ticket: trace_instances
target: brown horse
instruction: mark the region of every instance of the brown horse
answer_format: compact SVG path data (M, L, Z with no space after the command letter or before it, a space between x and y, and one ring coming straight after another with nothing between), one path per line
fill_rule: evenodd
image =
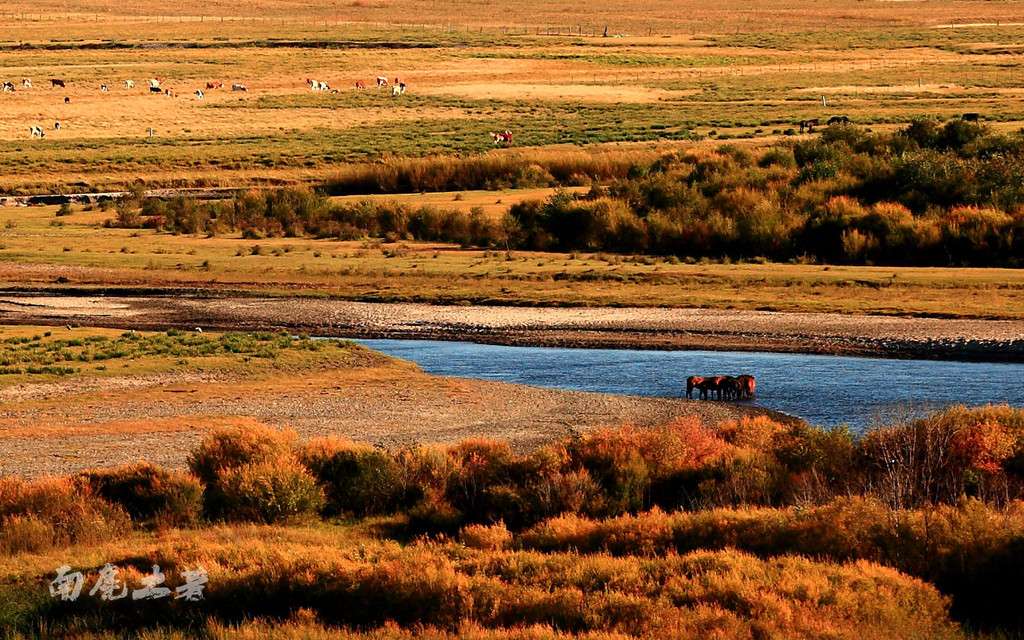
M737 379L731 376L726 376L719 384L718 389L719 395L719 399L724 399L728 400L741 398L742 392L742 385Z
M741 387L741 397L752 397L754 394L756 384L755 377L748 375L741 375L736 378Z
M695 376L691 376L687 378L687 383L686 398L692 398L692 393L695 387L696 388L700 389L700 385L705 382L705 378Z

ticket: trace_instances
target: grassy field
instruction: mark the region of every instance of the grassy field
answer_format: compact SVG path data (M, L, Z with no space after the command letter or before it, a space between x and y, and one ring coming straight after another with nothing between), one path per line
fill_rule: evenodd
M1019 270L842 266L758 263L687 263L674 258L581 253L575 254L467 249L438 243L320 240L301 238L246 239L237 234L213 236L173 235L149 229L109 229L102 226L115 212L76 206L72 214L57 216L57 207L0 208L0 277L10 286L51 290L116 288L133 289L175 288L282 295L310 295L369 301L471 302L478 304L609 306L680 306L899 315L1016 319L1024 318L1024 275ZM537 195L545 192L527 189L525 194L510 192L466 192L453 201L451 193L411 197L416 204L433 202L455 209L480 206L499 200L511 202L520 195ZM54 284L60 276L68 282Z
M468 5L447 7L465 28L440 29L438 6L354 2L343 5L275 5L263 20L248 20L247 5L202 5L217 17L198 19L200 6L176 5L178 19L158 19L140 3L131 5L61 4L65 15L33 2L35 16L22 15L16 2L0 29L0 77L16 83L16 92L0 94L0 190L11 192L87 191L121 187L137 181L150 186L254 185L324 181L342 162L373 162L390 157L481 153L493 147L487 131L512 129L516 147L675 144L704 137L774 140L804 119L846 115L859 124L883 128L926 114L948 117L967 111L979 112L999 127L1016 128L1022 120L1019 62L1013 54L1023 31L1012 4L970 3L970 13L957 3L906 4L842 2L825 9L800 2L740 10L726 22L702 21L702 8L684 12L668 4L644 8L653 30L649 36L637 18L624 21L622 38L548 32L557 24L580 24L575 15L542 2L506 19ZM209 81L246 84L248 93L211 90L201 102L192 93ZM372 86L378 75L405 81L409 92L399 98ZM145 84L156 75L181 96L176 99L148 93ZM306 78L327 80L338 94L308 91ZM518 18L540 20L547 28L512 29ZM43 140L28 140L30 124L44 127ZM992 25L945 29L950 22ZM67 81L66 89L48 86L50 77ZM23 76L34 79L33 89L21 89ZM357 79L371 85L368 91L355 91Z

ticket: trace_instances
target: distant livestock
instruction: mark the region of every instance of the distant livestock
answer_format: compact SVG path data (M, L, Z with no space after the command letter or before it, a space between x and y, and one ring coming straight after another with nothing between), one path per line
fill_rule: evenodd
M224 87L223 83L219 82L206 82L206 90L222 89Z
M135 84L133 80L126 80L125 83L125 88L127 89L131 89L135 88Z
M70 98L66 96L64 99L64 103L67 104L71 103L70 102Z
M378 76L376 79L377 84L378 88L382 87L389 86L389 82L387 78Z
M513 140L513 135L511 131L507 130L502 132L491 132L490 134L495 145L504 144L511 145Z
M839 125L845 125L850 124L850 119L846 116L833 116L826 122L829 126L838 124Z
M329 91L330 87L326 81L320 81L312 79L307 79L306 82L310 87L312 91Z
M399 84L392 87L392 92L393 96L404 94L406 86L403 82Z
M366 88L366 84L361 81L356 81L355 86L356 90L365 90Z
M819 119L811 119L809 120L804 120L799 123L801 133L804 133L805 129L806 129L808 133L813 133L814 127L819 126Z
M43 138L45 134L44 133L41 127L33 125L30 128L30 138Z
M101 92L108 92L109 90L108 85L104 84L101 84L100 86Z
M22 81L23 88L32 88L32 84L30 79L26 78L23 78Z
M247 88L244 85L240 84L233 84L232 87L232 91L237 91L248 92Z
M51 87L58 87L65 88L66 84L64 80L58 79L50 79L51 85Z
M964 113L961 117L962 120L972 122L978 122L980 118L980 113Z
M11 82L4 81L2 85L2 92L14 92L15 90L14 84Z
M205 96L203 91L198 89L194 92L197 97L197 99L203 100Z
M61 125L59 121L58 121L54 123L54 129L55 131L59 131L61 129Z
M702 377L692 376L687 379L686 397L691 398L694 389L698 390L700 399L743 399L753 397L756 384L754 377L747 375L741 375L736 377L728 376Z

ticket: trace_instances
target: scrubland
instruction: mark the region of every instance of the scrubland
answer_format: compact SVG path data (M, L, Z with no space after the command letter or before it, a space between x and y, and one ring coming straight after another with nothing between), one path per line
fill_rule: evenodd
M137 633L145 637L246 637L262 633L340 637L634 637L639 636L722 637L963 637L967 633L1005 633L1018 627L1022 479L1019 461L1024 417L1016 408L990 407L974 410L955 408L913 422L884 426L856 440L848 433L748 417L707 427L686 419L656 429L618 428L575 437L521 455L503 442L472 440L449 446L422 446L391 452L340 440L299 441L293 432L241 427L212 430L189 457L189 473L142 464L32 481L0 479L0 617L11 634L82 633L89 637ZM55 567L63 563L92 574L108 561L123 569L122 578L134 588L153 563L165 566L170 583L185 569L200 565L210 573L203 603L58 601L45 591Z

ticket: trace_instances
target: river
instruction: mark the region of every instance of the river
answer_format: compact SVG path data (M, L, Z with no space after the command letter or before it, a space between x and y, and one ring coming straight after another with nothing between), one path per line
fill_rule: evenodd
M691 375L753 375L757 381L756 397L750 403L794 415L820 426L848 425L858 433L877 421L926 412L952 404L974 406L1004 403L1024 406L1024 364L907 360L748 352L662 351L495 346L471 343L409 340L359 340L367 347L417 364L428 374L494 380L562 389L642 396L685 397L685 379Z

